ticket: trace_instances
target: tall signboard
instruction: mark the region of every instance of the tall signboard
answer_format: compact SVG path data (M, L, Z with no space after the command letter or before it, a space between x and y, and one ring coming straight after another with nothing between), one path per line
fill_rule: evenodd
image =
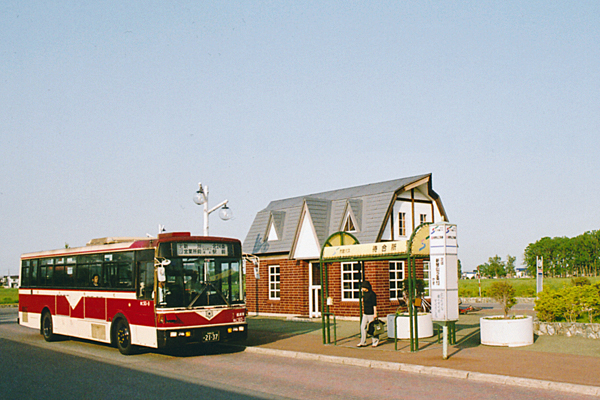
M437 321L457 321L459 318L459 307L458 288L457 225L443 222L429 225L430 243L430 289L432 313L432 320Z
M536 289L537 287L536 293L543 291L543 257L536 257Z

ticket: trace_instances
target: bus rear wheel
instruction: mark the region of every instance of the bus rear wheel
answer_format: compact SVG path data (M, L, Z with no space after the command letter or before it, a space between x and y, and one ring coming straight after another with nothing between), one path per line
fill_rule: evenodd
M125 319L121 319L117 322L116 331L116 341L117 347L120 353L124 355L131 355L134 351L134 347L131 343L131 334L129 325Z
M55 340L56 336L53 332L53 328L52 317L50 313L51 312L45 312L42 318L42 334L45 340L45 341L50 342Z

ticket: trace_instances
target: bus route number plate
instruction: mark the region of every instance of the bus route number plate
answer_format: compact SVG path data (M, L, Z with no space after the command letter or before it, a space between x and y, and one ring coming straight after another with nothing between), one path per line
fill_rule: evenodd
M220 332L218 331L211 331L203 334L202 341L205 342L215 342L219 341L220 337Z

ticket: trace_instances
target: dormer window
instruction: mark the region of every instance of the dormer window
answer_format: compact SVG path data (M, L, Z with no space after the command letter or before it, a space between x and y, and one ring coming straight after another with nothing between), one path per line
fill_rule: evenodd
M277 241L282 239L283 225L285 214L284 212L276 211L272 211L269 217L268 227L263 237L265 241Z
M342 212L343 217L339 226L339 231L351 233L355 233L360 231L360 223L362 203L360 200L354 199L348 199L346 203L343 213Z
M341 232L342 231L352 233L357 232L358 230L356 221L352 212L349 208L343 221Z
M353 219L349 217L346 221L343 228L343 231L348 232L355 232L356 230L355 226L352 220Z
M273 222L271 222L268 232L267 241L274 241L279 240L279 238Z

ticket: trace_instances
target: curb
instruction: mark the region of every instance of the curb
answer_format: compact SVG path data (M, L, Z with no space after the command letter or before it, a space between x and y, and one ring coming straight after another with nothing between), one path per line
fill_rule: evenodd
M449 378L463 379L475 382L481 382L514 386L536 389L540 389L594 396L600 397L600 387L540 380L536 379L513 377L509 376L465 371L439 367L426 366L402 363L379 361L317 354L248 346L244 347L244 351L250 353L268 355L314 361L318 361L377 369L389 370Z

